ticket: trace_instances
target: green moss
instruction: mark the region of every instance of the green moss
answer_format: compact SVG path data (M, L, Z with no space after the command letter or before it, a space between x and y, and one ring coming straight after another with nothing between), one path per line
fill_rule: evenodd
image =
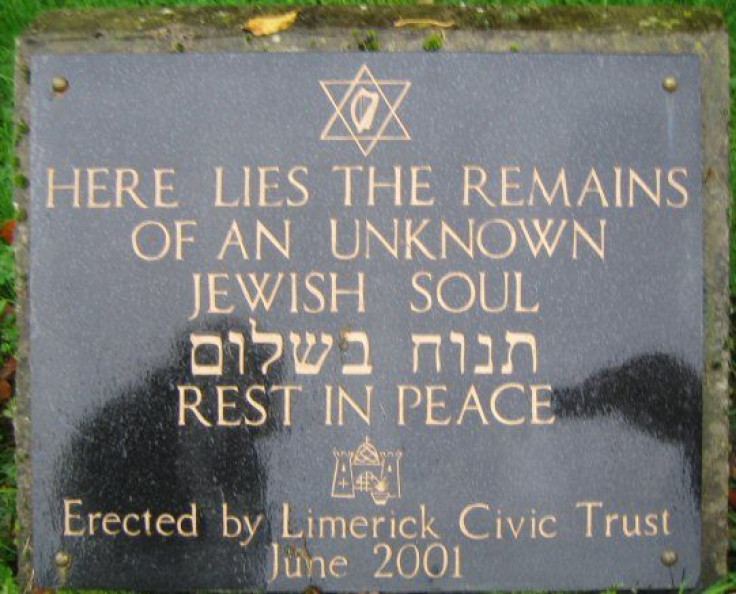
M444 37L441 32L435 32L426 38L423 44L423 50L429 52L433 52L438 51L442 49L444 45Z
M354 37L356 41L356 45L359 51L372 52L380 51L380 45L377 33L373 30L362 33L358 31L354 31Z
M507 10L509 11L504 10L501 14L502 20L507 23L518 23L521 17L516 11L512 10Z

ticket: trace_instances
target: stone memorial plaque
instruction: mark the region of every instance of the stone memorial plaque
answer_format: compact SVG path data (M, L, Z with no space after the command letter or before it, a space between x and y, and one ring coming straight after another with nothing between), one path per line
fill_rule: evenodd
M704 214L700 60L693 55L422 53L194 53L159 55L34 55L31 61L30 316L33 440L33 555L38 585L152 590L235 589L415 592L537 589L666 588L699 584L701 569L701 435L704 364Z

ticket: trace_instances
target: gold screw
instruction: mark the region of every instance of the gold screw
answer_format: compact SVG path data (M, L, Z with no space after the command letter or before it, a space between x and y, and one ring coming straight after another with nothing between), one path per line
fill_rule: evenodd
M66 78L62 77L54 77L52 81L52 88L55 93L59 94L63 94L68 90L69 86L69 82Z
M673 76L668 76L664 78L662 85L664 89L668 92L673 93L678 89L679 83L678 79Z
M71 556L67 552L63 551L59 551L55 556L54 560L57 567L61 568L65 568L69 566L71 562Z
M662 564L668 567L674 566L678 561L678 556L676 551L667 549L663 551L661 555L661 560Z

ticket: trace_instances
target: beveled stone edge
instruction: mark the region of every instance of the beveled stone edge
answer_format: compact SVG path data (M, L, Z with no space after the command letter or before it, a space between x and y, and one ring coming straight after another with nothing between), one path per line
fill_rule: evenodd
M28 35L60 33L69 36L88 36L103 33L107 28L117 34L139 35L172 25L214 30L227 34L238 34L243 23L251 16L297 9L299 13L294 29L355 28L390 28L399 18L430 19L455 22L458 28L480 30L557 31L562 30L652 33L701 32L721 30L725 27L721 13L716 9L672 6L646 7L610 7L504 6L472 5L461 7L440 5L348 6L268 6L152 8L132 10L119 9L59 10L45 13L29 28Z

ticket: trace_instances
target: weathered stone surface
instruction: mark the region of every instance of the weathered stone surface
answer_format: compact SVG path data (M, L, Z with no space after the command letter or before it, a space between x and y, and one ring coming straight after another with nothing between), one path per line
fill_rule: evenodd
M392 25L397 18L431 18L457 21L458 28L444 32L444 51L669 54L693 54L699 56L702 91L703 216L705 304L704 312L705 362L703 386L702 515L702 578L707 584L725 573L727 544L728 354L726 343L728 331L728 146L726 137L728 104L728 44L719 15L710 11L670 9L633 10L625 9L458 9L428 7L358 8L310 8L302 10L294 28L271 38L253 39L239 31L248 16L264 12L260 8L180 9L46 14L19 43L17 87L19 120L29 121L28 73L30 56L98 53L245 52L354 51L361 34L373 29L381 52L421 51L429 30L396 30ZM18 413L19 509L23 530L20 545L24 581L31 587L30 552L30 381L27 356L29 331L27 310L28 224L18 226L20 319L23 336L20 353ZM22 139L19 148L23 166L29 174L28 138ZM28 193L18 189L18 204L28 210Z

